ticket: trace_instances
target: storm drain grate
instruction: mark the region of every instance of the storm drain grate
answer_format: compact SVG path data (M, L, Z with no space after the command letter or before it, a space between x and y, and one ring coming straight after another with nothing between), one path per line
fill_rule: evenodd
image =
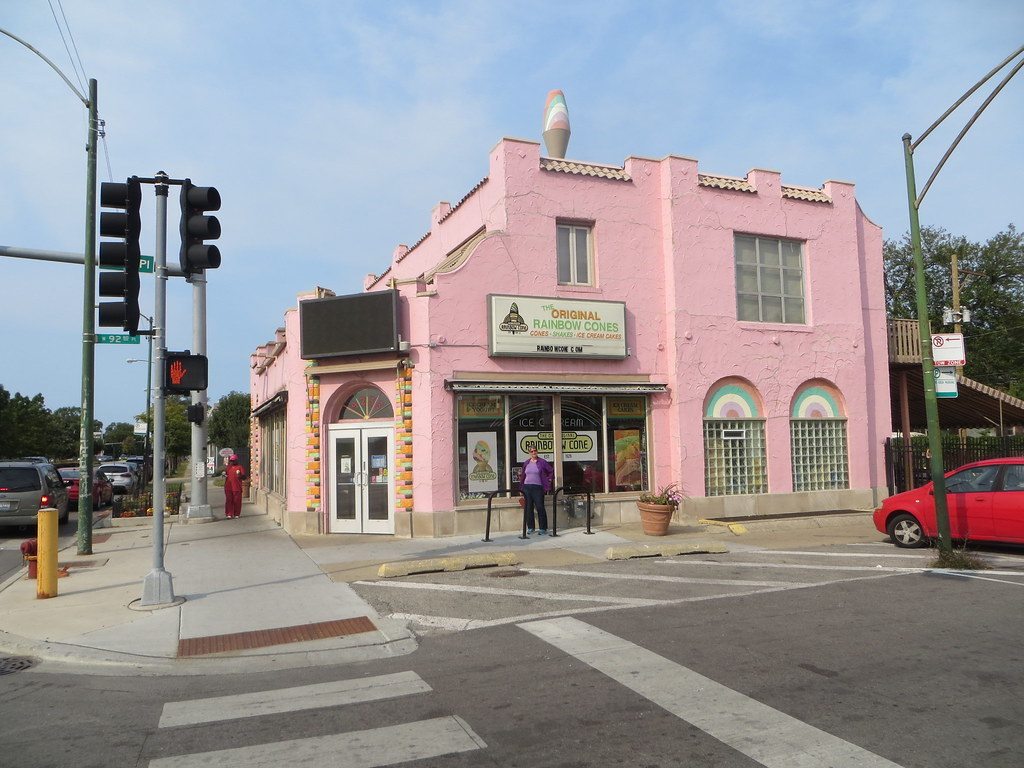
M0 657L0 675L10 674L26 670L33 667L38 663L35 659L24 657Z
M496 578L504 578L525 576L529 574L529 571L518 569L513 569L509 570L504 570L491 572L489 575Z

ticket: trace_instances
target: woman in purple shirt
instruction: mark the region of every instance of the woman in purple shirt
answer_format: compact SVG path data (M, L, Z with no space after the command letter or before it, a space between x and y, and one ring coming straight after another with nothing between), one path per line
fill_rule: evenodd
M529 451L530 457L522 464L521 488L525 499L524 510L524 520L528 535L535 533L534 522L534 509L536 509L537 522L539 523L539 535L547 535L547 516L544 499L546 493L550 492L553 484L554 474L552 465L543 458L539 457L536 447L531 447Z

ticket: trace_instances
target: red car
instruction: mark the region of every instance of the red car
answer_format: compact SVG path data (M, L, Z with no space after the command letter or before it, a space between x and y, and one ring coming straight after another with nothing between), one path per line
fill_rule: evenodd
M93 508L98 509L112 502L113 494L113 487L111 482L102 471L94 468L93 473L94 478L93 487ZM80 468L63 468L58 470L67 488L69 506L77 509L79 496Z
M1024 543L1024 457L1013 457L972 462L946 474L947 506L952 539ZM937 536L933 484L929 483L919 488L895 495L884 500L873 516L875 526L880 532L887 533L897 547L921 547Z

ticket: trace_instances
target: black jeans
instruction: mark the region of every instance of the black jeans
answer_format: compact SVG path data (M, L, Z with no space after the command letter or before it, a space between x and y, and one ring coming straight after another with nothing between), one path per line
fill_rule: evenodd
M547 516L544 499L545 495L543 486L531 484L523 484L522 489L525 500L524 511L524 519L527 529L531 530L534 529L534 509L536 509L536 515L539 529L543 530L547 530L548 525Z

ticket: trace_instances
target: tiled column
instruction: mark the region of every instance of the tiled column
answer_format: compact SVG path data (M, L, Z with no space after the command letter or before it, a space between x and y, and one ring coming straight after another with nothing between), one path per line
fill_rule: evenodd
M320 382L318 377L310 376L307 380L307 402L305 476L306 504L307 512L320 512L322 507L321 486L320 399ZM326 520L321 520L322 531L326 532Z
M412 411L411 406L412 380L412 370L407 367L400 367L397 379L397 396L398 408L396 416L395 459L396 472L395 483L395 512L407 512L413 509L412 471Z

